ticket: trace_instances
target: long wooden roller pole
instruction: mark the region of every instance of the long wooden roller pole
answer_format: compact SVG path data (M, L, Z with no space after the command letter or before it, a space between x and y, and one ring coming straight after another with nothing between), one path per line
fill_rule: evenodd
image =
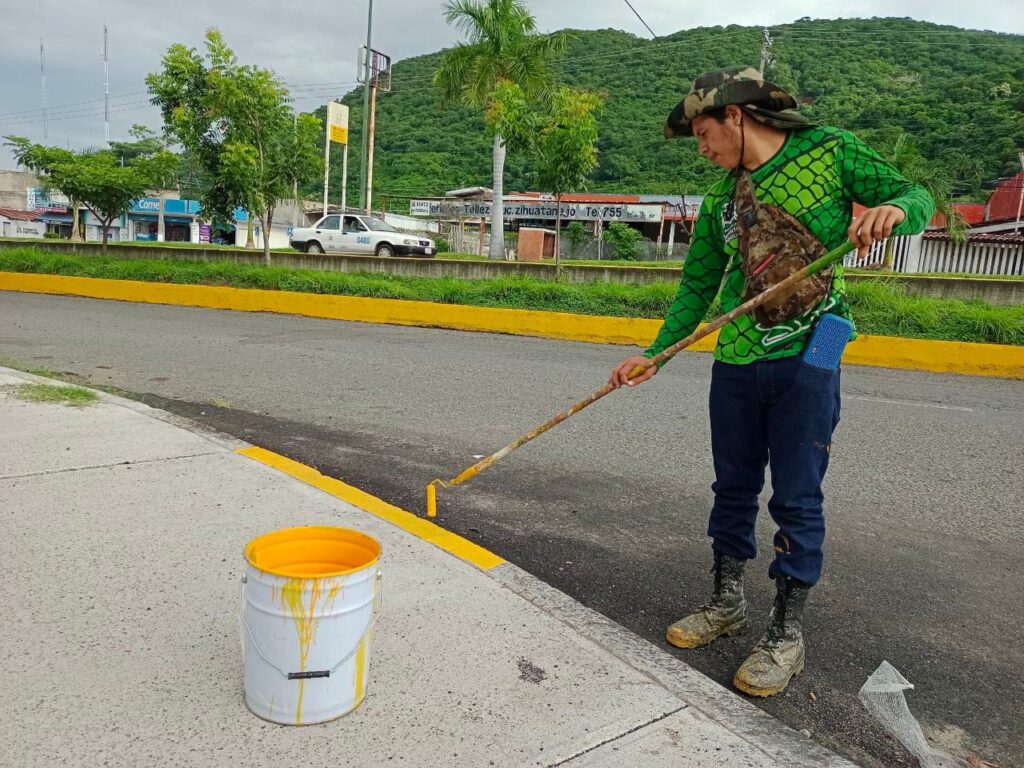
M770 288L713 321L699 328L688 336L649 359L631 371L628 378L633 379L641 375L651 367L670 359L687 347L774 298L791 290L801 281L822 271L841 259L855 247L850 243L846 242ZM433 480L426 487L428 517L436 517L436 490L438 486L448 488L462 484L509 454L613 391L615 387L609 383L586 398L494 453L468 468L456 477L446 482L440 479Z

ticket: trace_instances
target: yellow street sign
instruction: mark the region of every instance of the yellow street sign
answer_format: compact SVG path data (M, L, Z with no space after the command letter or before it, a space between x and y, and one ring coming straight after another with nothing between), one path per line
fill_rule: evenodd
M331 101L328 105L327 121L329 129L328 133L330 140L337 143L348 144L348 122L349 110L347 106Z

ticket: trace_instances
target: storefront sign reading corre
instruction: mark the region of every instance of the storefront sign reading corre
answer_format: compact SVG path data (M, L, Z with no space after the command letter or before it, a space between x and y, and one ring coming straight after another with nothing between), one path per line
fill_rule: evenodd
M651 204L609 204L593 202L573 202L561 204L561 219L566 220L589 220L637 222L661 222L663 213L662 205ZM411 200L409 212L412 216L486 218L491 215L491 203L454 200ZM504 216L506 220L523 220L538 219L555 221L558 207L553 202L513 201L504 203Z

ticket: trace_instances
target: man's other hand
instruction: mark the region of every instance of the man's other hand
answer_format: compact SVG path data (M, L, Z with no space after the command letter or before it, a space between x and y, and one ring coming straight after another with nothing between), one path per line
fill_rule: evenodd
M894 228L905 220L906 216L903 210L896 206L890 205L882 205L877 207L868 209L862 212L860 216L853 220L848 230L848 237L850 241L857 249L857 258L858 262L862 261L868 254L871 245L875 242L883 240L890 236Z

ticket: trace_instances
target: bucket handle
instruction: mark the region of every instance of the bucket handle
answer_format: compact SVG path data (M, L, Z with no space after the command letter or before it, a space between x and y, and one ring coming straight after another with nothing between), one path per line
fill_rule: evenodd
M263 654L243 614L244 600L244 587L248 580L244 574L240 581L238 618L241 625L246 631L258 655L283 676L290 680L298 680L316 678L328 678L355 655L366 637L374 628L380 616L383 604L382 589L382 570L377 570L376 575L377 585L373 619L358 641L354 648L333 666L326 670L322 670L295 672L287 672L276 663ZM243 639L243 652L244 650L244 636Z

